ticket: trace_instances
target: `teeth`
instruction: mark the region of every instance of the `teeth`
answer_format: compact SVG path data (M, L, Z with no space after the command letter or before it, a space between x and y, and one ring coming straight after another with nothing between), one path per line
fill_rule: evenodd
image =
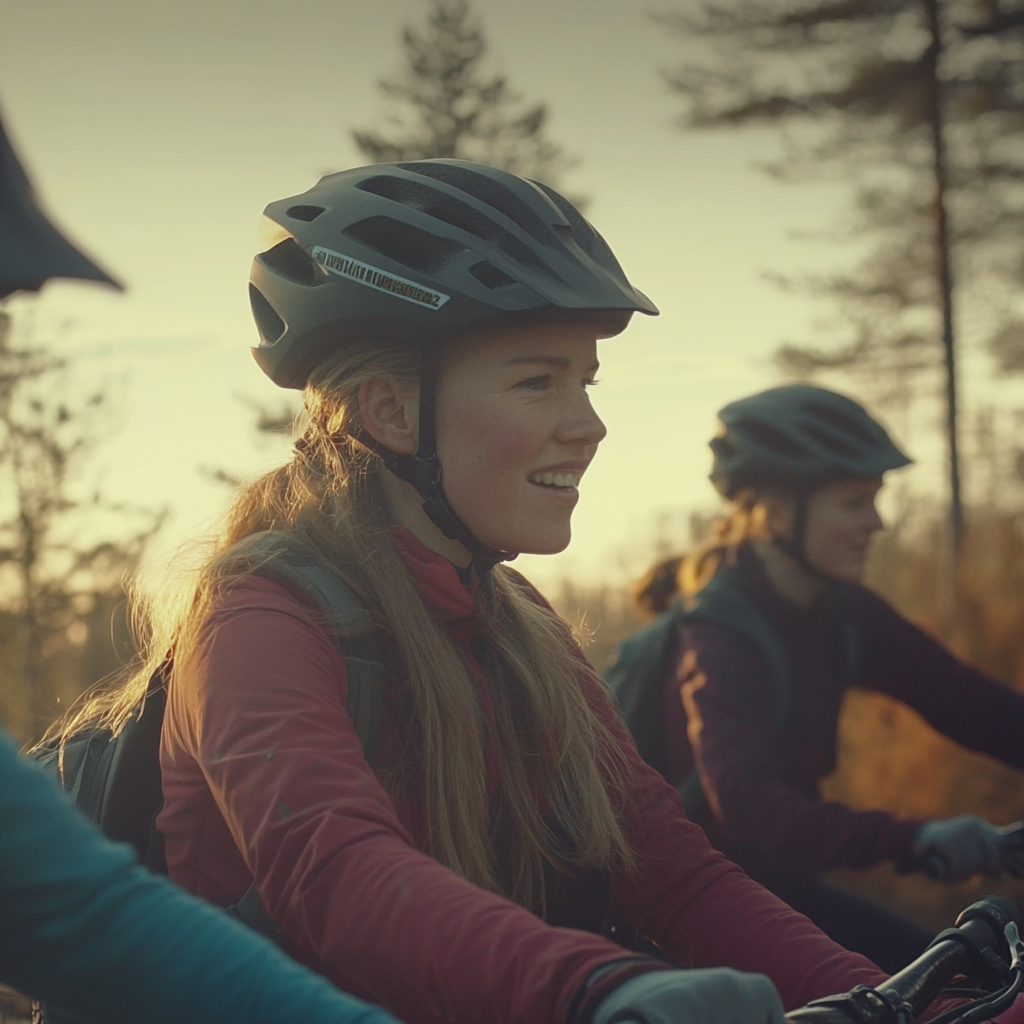
M563 487L577 487L582 474L576 473L563 473L546 472L530 475L529 480L534 483L550 486Z

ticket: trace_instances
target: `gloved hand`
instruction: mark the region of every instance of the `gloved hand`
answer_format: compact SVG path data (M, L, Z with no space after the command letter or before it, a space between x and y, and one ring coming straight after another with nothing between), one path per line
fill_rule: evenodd
M998 828L973 815L963 815L954 818L927 822L918 832L913 849L916 860L930 877L948 883L959 882L977 874L985 874L995 878L1000 876L1004 867L1016 871L1019 855L1015 857L1015 845L1008 840L1007 833L1017 827Z
M999 829L1003 868L1016 878L1024 878L1024 822L1018 821Z
M626 981L602 1000L593 1014L593 1024L745 1024L785 1024L783 1006L772 982L765 975L741 972L728 968L654 971Z

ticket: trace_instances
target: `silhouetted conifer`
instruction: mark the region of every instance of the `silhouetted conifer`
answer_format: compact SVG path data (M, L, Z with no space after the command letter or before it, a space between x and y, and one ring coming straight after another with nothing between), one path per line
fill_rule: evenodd
M738 0L693 4L687 12L663 18L692 44L693 56L669 76L670 85L687 103L681 122L687 128L774 127L785 131L785 155L765 169L783 181L843 176L856 182L856 201L844 235L873 239L875 246L849 273L809 278L797 286L837 301L851 330L845 343L832 348L786 345L776 355L785 372L806 377L825 370L846 370L867 379L880 400L908 404L940 367L944 375L953 535L959 539L962 521L958 459L955 326L962 296L983 277L1013 283L1004 293L1009 310L1024 261L1024 4L1013 0ZM1003 349L1017 335L1003 328Z
M538 180L557 188L561 174L577 162L547 137L548 109L544 103L525 104L521 95L510 86L506 77L486 70L488 46L480 21L473 13L468 0L432 0L425 28L408 26L402 31L403 66L399 73L378 83L382 92L393 103L386 130L355 130L351 135L361 153L371 162L414 160L445 157L478 161Z

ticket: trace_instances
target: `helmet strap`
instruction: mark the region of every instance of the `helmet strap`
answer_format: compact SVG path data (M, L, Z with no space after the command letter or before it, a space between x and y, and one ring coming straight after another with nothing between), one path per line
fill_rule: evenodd
M797 492L794 504L793 523L790 537L775 537L772 543L800 565L802 569L815 578L830 584L837 582L833 577L814 566L808 558L806 550L806 538L809 503L812 489L804 489Z
M440 369L440 342L429 342L422 347L420 370L419 439L417 452L413 456L396 453L378 442L364 428L355 439L379 456L388 470L403 480L413 485L423 500L423 511L431 522L449 539L456 540L469 552L482 580L496 563L516 559L517 553L487 548L479 542L452 507L443 487L443 469L436 450L436 402Z

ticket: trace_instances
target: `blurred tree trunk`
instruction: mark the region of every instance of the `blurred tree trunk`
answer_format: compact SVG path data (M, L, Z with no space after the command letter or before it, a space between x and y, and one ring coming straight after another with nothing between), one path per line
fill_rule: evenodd
M404 65L398 74L379 83L381 91L392 103L389 131L354 130L351 135L361 153L372 162L410 161L434 158L452 158L476 161L504 169L558 188L561 175L577 163L547 136L548 109L545 104L526 105L504 76L487 74L484 69L488 46L482 27L468 0L430 0L430 11L424 29L408 26L402 32Z
M928 119L931 132L932 166L933 170L936 267L942 327L942 341L945 365L946 429L949 463L951 542L954 562L958 561L962 548L964 521L962 502L957 419L957 366L955 346L952 259L947 203L948 181L945 129L945 100L940 72L944 46L942 11L939 0L924 0L930 42L924 56L924 72L928 85Z
M1024 156L1024 41L1017 4L990 0L735 0L730 3L694 3L687 11L664 19L681 33L692 54L668 79L686 104L681 124L689 129L771 127L786 133L786 155L764 169L784 182L841 177L855 182L855 205L841 238L874 240L875 247L851 272L807 278L795 286L837 303L849 340L830 348L788 344L775 357L786 374L808 377L827 371L851 372L883 404L909 407L932 381L944 397L951 532L955 549L960 547L963 519L957 421L957 321L971 285L983 277L1003 282L1008 310L1018 293L1017 274L1024 257Z

